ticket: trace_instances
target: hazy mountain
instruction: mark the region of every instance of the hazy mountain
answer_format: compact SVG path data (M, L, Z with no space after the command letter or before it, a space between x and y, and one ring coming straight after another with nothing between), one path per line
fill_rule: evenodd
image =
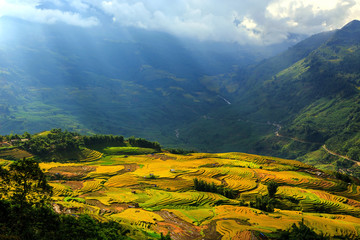
M359 33L360 29L359 21L353 21L339 30L317 34L299 43L278 55L251 66L246 70L238 72L232 80L213 77L210 82L216 91L220 92L232 103L209 112L181 130L183 132L182 139L191 142L200 149L205 149L210 146L210 151L231 151L235 150L279 156L289 158L298 158L319 166L334 169L345 169L357 172L357 166L352 160L360 160L359 109L359 79L360 53L359 46L360 38ZM334 153L349 158L350 160L335 156ZM333 153L332 155L324 149L323 145Z
M360 160L359 129L360 112L359 107L359 97L360 51L359 47L360 37L359 33L360 27L359 21L353 21L337 31L316 35L302 42L280 55L265 61L253 68L249 75L244 81L244 85L248 86L245 90L241 89L237 94L242 95L237 102L238 111L249 121L268 122L274 125L273 131L261 141L251 146L249 151L271 154L291 158L295 158L312 151L317 151L300 158L301 159L310 161L314 164L325 164L338 160L338 165L333 163L333 167L356 166L353 162L332 156L320 148L325 143L327 148L336 153L354 160ZM275 136L274 132L278 130L281 136Z
M257 48L249 46L244 47L233 43L220 43L202 42L186 39L179 39L165 33L128 28L116 29L110 26L101 26L88 29L60 24L50 25L37 24L4 17L0 19L3 35L0 39L0 79L1 83L0 94L0 132L4 134L14 131L20 133L24 131L36 132L55 127L59 127L86 133L108 133L140 136L158 140L165 145L179 144L177 128L184 127L211 110L227 103L205 82L206 76L224 75L246 67L280 50L279 45L275 50L268 47ZM43 8L52 8L44 3Z
M109 133L129 136L134 135L159 141L162 145L191 148L212 152L231 151L245 151L294 158L300 157L312 151L317 151L324 144L334 151L358 160L360 156L358 146L358 114L359 58L359 21L353 21L339 30L317 34L302 41L276 56L263 60L288 45L262 47L246 46L230 43L200 42L188 39L179 39L164 33L131 28L113 29L109 27L99 27L95 30L61 25L40 25L2 17L3 32L9 32L0 41L1 98L0 111L0 132L4 134L12 131L21 133L25 131L36 132L50 128L59 127L86 133ZM329 156L322 152L321 160ZM314 159L308 155L302 158Z

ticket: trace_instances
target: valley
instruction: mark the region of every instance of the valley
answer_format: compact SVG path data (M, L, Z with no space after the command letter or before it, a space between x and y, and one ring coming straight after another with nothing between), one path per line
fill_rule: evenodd
M134 239L185 240L352 239L360 239L360 21L347 17L339 21L341 15L358 13L360 9L356 1L334 4L335 8L319 6L317 2L271 1L263 6L256 2L256 16L249 15L250 2L233 1L225 4L197 1L175 1L171 7L163 1L92 1L84 0L14 1L2 0L0 4L0 239L17 240L105 240ZM337 20L325 18L328 13Z
M357 62L359 57L358 42L359 23L355 20L339 30L317 34L306 39L275 56L262 60L255 49L233 45L211 46L211 50L204 46L196 50L194 43L182 43L167 34L145 32L134 29L108 35L107 31L101 31L99 36L93 36L88 44L82 46L72 45L73 41L90 34L85 30L77 31L72 27L64 27L63 31L74 32L73 38L67 39L50 28L43 28L45 38L37 38L32 31L37 25L26 23L12 19L1 19L10 25L17 25L20 31L14 44L10 44L12 39L3 39L0 45L1 68L0 79L2 86L0 94L0 133L7 134L11 131L18 133L28 132L34 133L57 127L86 134L120 134L128 137L136 136L158 141L164 146L169 147L193 149L203 152L222 152L237 151L274 156L308 162L322 168L322 162L327 162L327 168L334 170L343 169L344 159L321 151L323 145L340 155L356 161L360 160L358 144L359 99ZM101 50L101 57L95 58L94 46ZM360 171L354 166L349 173L358 175ZM313 160L314 156L321 159L316 164ZM150 39L147 43L141 42L143 38ZM60 44L61 48L55 48L56 44ZM161 46L167 46L167 52ZM274 136L275 127L278 136ZM218 55L224 50L225 55ZM23 60L19 61L20 54Z

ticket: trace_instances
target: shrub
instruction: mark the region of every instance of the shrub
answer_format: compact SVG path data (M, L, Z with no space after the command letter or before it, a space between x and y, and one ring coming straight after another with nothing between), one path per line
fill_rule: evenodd
M199 180L196 178L192 181L194 181L194 186L195 190L200 191L217 193L222 195L226 197L231 199L235 199L237 197L238 193L238 192L232 189L224 187L223 185L216 185L213 183L211 183L211 184L201 180Z
M279 186L278 183L274 182L275 181L270 181L267 185L268 195L269 193L270 198L274 198Z
M274 212L274 199L269 197L268 195L264 195L266 196L256 197L256 198L255 202L250 202L250 206L257 209L268 212Z
M291 228L285 231L280 231L280 235L279 239L299 240L306 240L310 239L315 240L324 240L329 239L328 237L321 233L322 234L317 234L314 230L305 225L304 220L303 218L302 220L298 225L294 224L293 224Z

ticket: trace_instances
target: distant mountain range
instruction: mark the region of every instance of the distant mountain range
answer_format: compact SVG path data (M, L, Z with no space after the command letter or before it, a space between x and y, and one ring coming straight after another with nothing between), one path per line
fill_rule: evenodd
M60 25L46 26L2 18L3 32L10 33L0 38L0 134L29 132L33 133L52 128L63 128L84 133L109 133L141 137L159 141L163 146L191 148L209 152L242 151L298 159L326 166L332 162L332 168L347 169L357 172L354 162L331 154L322 147L353 160L360 160L360 110L359 106L360 68L360 21L353 21L339 30L317 34L302 41L276 56L267 58L287 46L282 45L272 51L270 47L244 47L234 44L203 43L177 39L167 34L134 29L117 30L101 28L89 30Z
M123 29L114 29L104 26L94 29L89 29L60 25L42 25L1 17L0 60L0 133L6 134L12 131L19 134L24 131L37 132L55 127L59 127L86 133L110 133L140 136L156 139L165 144L178 144L175 131L183 124L188 124L209 111L225 103L206 83L204 77L230 72L236 69L243 69L261 59L272 54L271 48L251 49L230 43L202 43L189 40L179 40L167 34L129 28Z
M252 146L251 150L255 152L305 160L317 165L324 165L337 162L329 166L345 169L353 167L356 173L358 165L349 159L360 161L360 139L359 130L360 110L359 106L360 66L360 21L352 21L341 29L336 31L318 34L303 41L278 56L267 60L252 68L244 79L243 83L246 87L237 92L241 97L237 99L238 111L244 114L249 121L268 121L273 124L276 134L271 133ZM322 147L323 145L339 155L347 157L348 159L340 158L330 154Z

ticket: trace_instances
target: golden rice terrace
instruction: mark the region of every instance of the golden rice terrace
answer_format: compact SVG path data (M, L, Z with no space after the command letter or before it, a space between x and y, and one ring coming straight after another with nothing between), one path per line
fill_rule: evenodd
M172 239L268 239L278 230L287 230L294 224L302 221L317 233L323 233L332 238L340 236L360 237L360 186L356 185L356 180L351 183L347 183L336 178L332 175L297 161L239 153L228 153L214 154L194 153L187 155L179 155L167 153L158 153L131 156L119 155L104 155L89 149L89 161L85 160L75 163L41 163L40 167L49 177L54 193L54 209L60 213L86 213L100 220L112 219L150 233L161 233L165 235L170 231ZM268 194L267 186L268 182L275 182L279 185L274 198L274 212L269 212L250 207L257 198ZM233 190L237 194L231 199L212 191L197 191L194 187L194 179L215 186Z

